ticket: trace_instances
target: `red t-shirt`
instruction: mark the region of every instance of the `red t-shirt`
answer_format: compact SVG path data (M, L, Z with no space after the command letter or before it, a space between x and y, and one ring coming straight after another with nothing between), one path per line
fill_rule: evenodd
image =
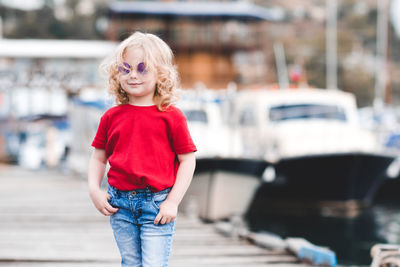
M101 118L99 126L95 137L91 145L96 148L104 149L110 165L110 168L107 175L109 184L121 190L127 191L149 187L153 191L159 191L173 186L175 182L177 170L179 166L179 162L177 158L177 154L183 154L196 151L197 150L193 142L188 129L185 116L178 108L171 106L165 111L159 111L155 105L151 106L136 106L128 104L124 104L108 109Z

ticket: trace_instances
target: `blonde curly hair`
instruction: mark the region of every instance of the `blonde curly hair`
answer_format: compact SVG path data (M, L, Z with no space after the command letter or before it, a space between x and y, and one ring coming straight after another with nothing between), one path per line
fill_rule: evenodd
M116 96L115 100L116 104L127 104L129 101L129 96L123 89L120 84L118 76L119 76L118 66L123 64L123 58L128 47L139 48L143 50L145 64L147 69L155 72L157 77L155 93L154 92L153 100L159 110L163 111L177 100L178 96L176 90L179 85L179 76L176 67L173 62L174 57L171 48L161 39L153 34L139 32L135 32L120 43L112 54L101 63L100 68L105 72L108 77L108 82L109 94Z

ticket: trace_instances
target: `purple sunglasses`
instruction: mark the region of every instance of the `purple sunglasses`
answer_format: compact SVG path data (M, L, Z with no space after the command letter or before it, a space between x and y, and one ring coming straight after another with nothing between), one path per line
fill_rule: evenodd
M132 69L132 66L126 62L123 62L123 66L118 66L118 70L121 74L126 75L130 73ZM140 62L137 66L137 72L142 75L146 74L147 72L146 67L144 62Z

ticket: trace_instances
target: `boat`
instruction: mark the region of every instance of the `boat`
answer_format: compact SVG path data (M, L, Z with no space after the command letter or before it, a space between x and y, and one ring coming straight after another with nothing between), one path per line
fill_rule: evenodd
M271 164L263 160L259 160L240 158L199 158L196 162L196 169L195 174L189 189L186 194L183 205L183 209L190 213L194 213L205 221L215 221L221 219L231 218L235 216L241 216L245 214L249 208L255 194L261 183L261 177L265 171Z
M221 157L223 158L240 156L242 145L238 135L233 134L224 112L228 103L227 95L226 91L220 91L205 89L189 90L182 91L180 100L176 105L185 115L192 138L197 147L196 158L210 158Z
M262 182L259 178L269 164L262 160L258 160L240 158L242 146L238 133L235 135L228 118L224 116L224 111L231 103L227 97L227 91L204 90L186 90L177 104L186 117L189 129L194 142L198 150L196 154L196 172L189 188L182 202L181 207L184 211L195 215L205 220L212 221L229 217L235 214L243 215L248 208L256 190Z
M363 205L369 205L376 191L384 178L387 168L395 157L379 149L374 134L361 128L358 121L356 101L354 95L343 91L322 89L304 88L305 89L257 90L246 90L238 92L235 104L237 119L236 124L242 138L244 157L273 163L275 175L272 179L263 179L254 197L253 202L259 202L258 206L262 207L262 203L275 199L324 203L353 202Z
M400 201L398 197L398 193L400 186L400 126L399 122L400 114L400 108L385 106L375 111L373 107L366 107L358 110L359 112L363 127L374 130L377 134L381 145L384 149L392 153L397 156L388 168L386 174L386 178L380 186L374 197L374 203L383 204L400 205Z
M198 158L195 176L187 195L195 201L201 219L214 220L230 217L235 214L240 215L266 208L266 203L279 203L275 200L290 201L289 205L302 202L318 204L325 203L355 203L362 205L369 205L378 187L384 178L385 171L394 158L380 150L372 133L361 128L358 122L357 108L354 95L337 90L305 89L269 90L243 90L236 93L234 98L230 100L233 108L229 113L233 118L228 126L229 133L239 139L240 149L235 149L236 153L203 154ZM205 123L201 135L206 136L207 125ZM189 116L188 122L191 132L194 128ZM224 134L226 141L230 138L224 130L219 130ZM225 146L221 145L213 144L221 149Z

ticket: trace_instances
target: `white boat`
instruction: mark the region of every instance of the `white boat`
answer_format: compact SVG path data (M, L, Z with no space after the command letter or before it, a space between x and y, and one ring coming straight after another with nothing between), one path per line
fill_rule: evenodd
M225 91L216 92L215 90L185 90L182 94L181 100L177 104L186 117L190 133L195 144L198 150L196 153L196 158L236 157L241 154L242 145L238 135L233 134L231 128L223 111L227 102L225 95Z
M237 123L243 143L244 157L264 159L268 161L275 162L283 158L317 154L359 152L372 152L378 149L374 135L370 132L361 129L358 124L356 103L354 95L337 90L307 89L292 89L288 90L247 90L239 92L235 104L237 115Z
M182 110L186 117L191 135L197 147L196 158L197 159L195 176L181 206L184 210L196 208L196 215L207 220L215 220L228 217L234 214L242 214L247 208L260 182L258 177L265 167L266 162L248 162L238 158L241 154L242 145L237 131L235 135L228 118L223 111L231 104L226 97L226 91L196 90L188 90L183 93L181 101L176 105ZM248 173L255 173L250 178Z

